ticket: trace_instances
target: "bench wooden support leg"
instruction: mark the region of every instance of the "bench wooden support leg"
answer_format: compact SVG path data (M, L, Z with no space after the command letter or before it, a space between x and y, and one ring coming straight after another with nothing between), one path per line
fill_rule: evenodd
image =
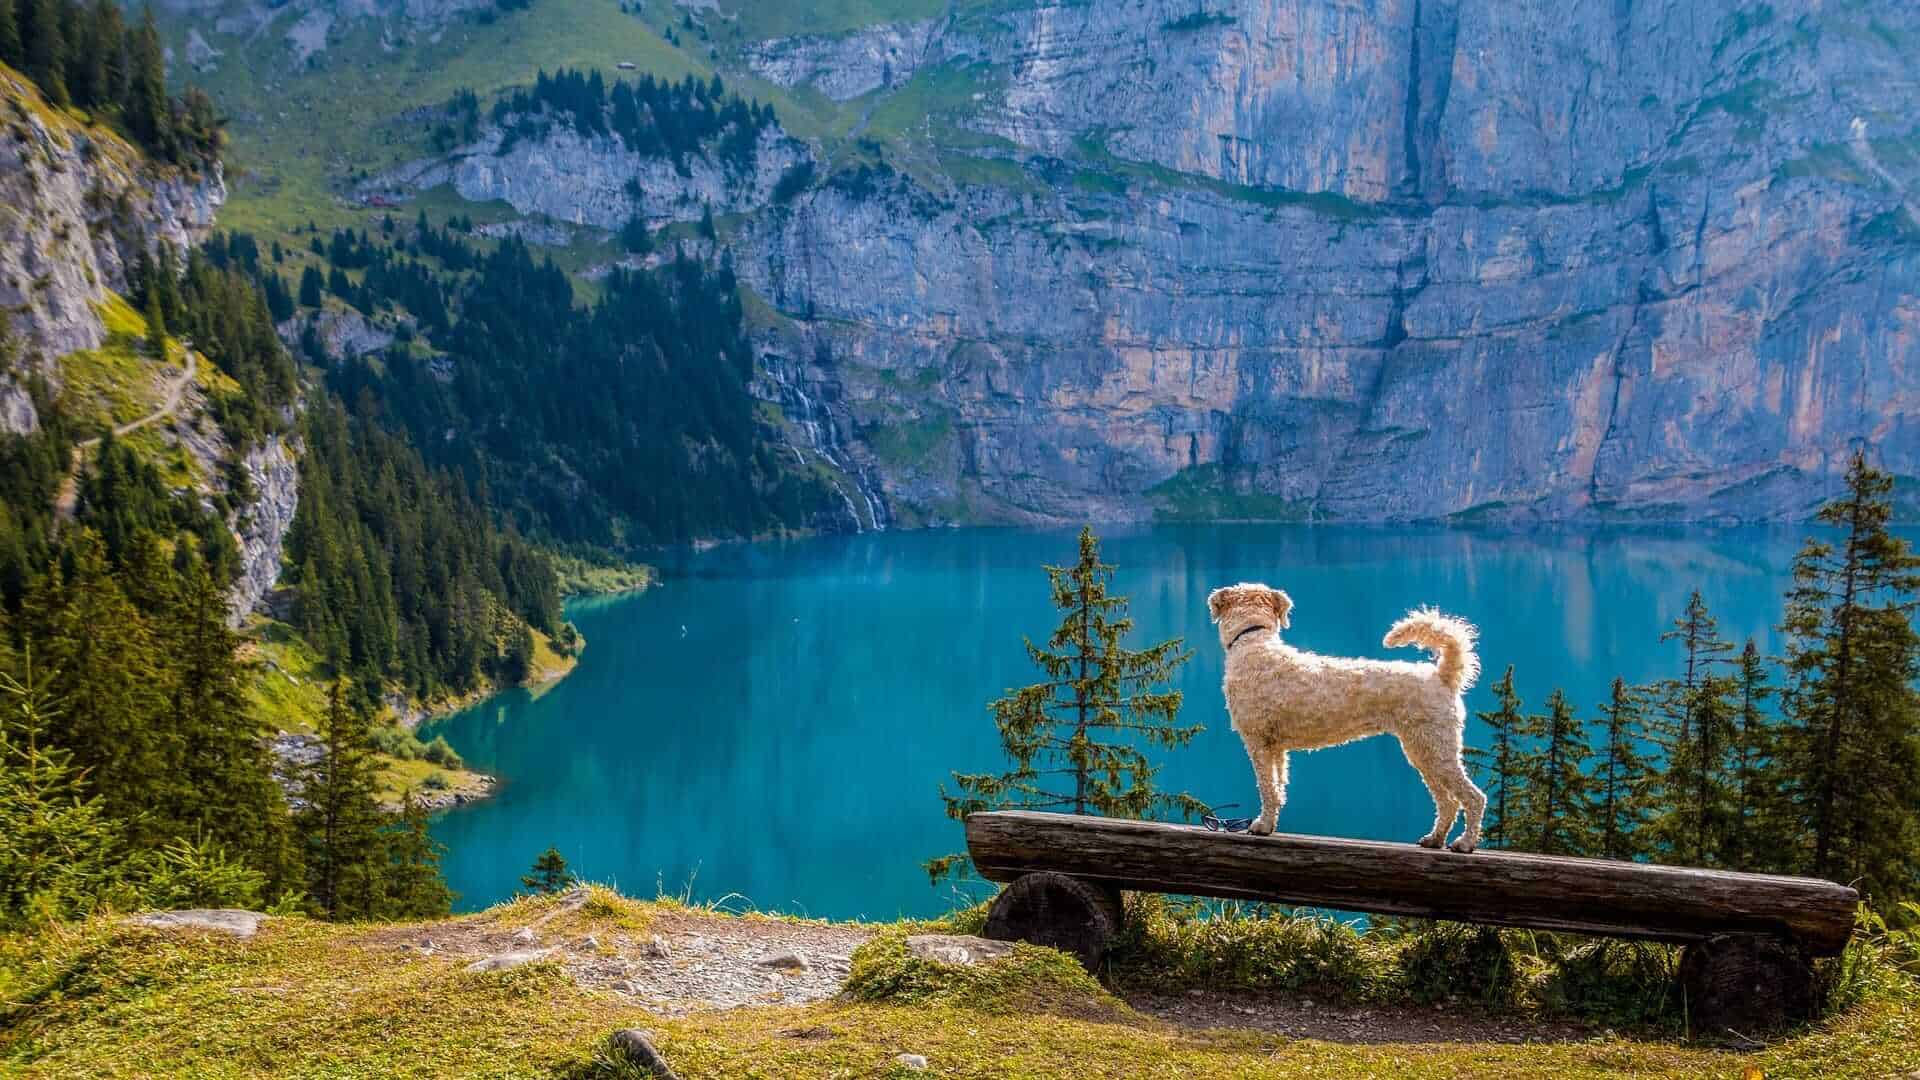
M1705 1035L1730 1031L1750 1038L1777 1031L1810 1017L1814 1007L1814 982L1811 962L1801 945L1787 937L1761 933L1723 933L1686 946L1681 957L1680 976L1692 1029Z
M990 910L983 936L994 940L1021 941L1057 948L1079 958L1090 971L1097 969L1123 924L1123 912L1118 891L1057 872L1033 872L1016 879L999 894Z

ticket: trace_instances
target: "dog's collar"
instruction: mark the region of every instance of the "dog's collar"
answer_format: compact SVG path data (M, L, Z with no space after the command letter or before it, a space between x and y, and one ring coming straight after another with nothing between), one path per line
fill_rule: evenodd
M1249 634L1257 631L1266 630L1275 630L1275 627L1257 624L1244 628L1228 643L1227 648L1229 650Z

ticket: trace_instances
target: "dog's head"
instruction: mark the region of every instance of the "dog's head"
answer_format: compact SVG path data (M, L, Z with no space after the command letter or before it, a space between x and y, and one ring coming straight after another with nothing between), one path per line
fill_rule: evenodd
M1286 593L1262 584L1243 583L1214 590L1207 599L1212 619L1221 629L1223 637L1254 625L1270 625L1280 630L1290 626L1289 616L1293 603Z

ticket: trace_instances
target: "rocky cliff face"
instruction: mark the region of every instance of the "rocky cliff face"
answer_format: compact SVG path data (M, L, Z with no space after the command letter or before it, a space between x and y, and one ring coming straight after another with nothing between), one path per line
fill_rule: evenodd
M164 241L183 251L203 239L227 193L220 173L196 177L150 166L138 151L104 128L87 127L48 107L30 83L9 69L0 68L0 217L0 309L6 310L22 361L15 371L0 372L0 431L32 430L38 419L21 385L27 372L37 371L59 386L57 358L73 351L100 347L105 335L97 307L111 291L126 292L126 274L140 252Z
M1868 446L1895 473L1920 477L1920 68L1920 9L1908 3L1714 0L1019 0L849 31L731 45L719 65L790 88L828 134L807 144L769 131L750 170L731 173L696 158L687 171L557 127L547 138L480 142L379 177L375 189L451 186L470 200L505 199L533 221L612 230L637 211L655 224L694 220L711 203L742 279L758 297L759 393L779 409L795 454L832 472L857 523L1201 517L1754 519L1801 516L1831 491L1851 450ZM804 193L773 192L803 159L819 177ZM733 20L750 0L723 0L698 17Z
M637 214L654 227L676 221L698 221L708 207L717 215L750 211L769 203L773 189L788 169L810 156L806 146L771 127L762 133L751 167L731 169L708 156L689 156L679 164L663 156L636 154L615 136L587 136L557 124L544 139L510 138L500 128L490 127L479 141L442 158L419 161L389 171L366 185L366 191L426 190L446 183L468 201L503 200L521 213L607 230L616 230Z
M955 21L920 77L972 80L944 121L1002 141L1000 180L946 184L896 177L868 192L829 184L751 223L741 273L794 324L766 348L791 365L884 478L888 499L932 517L1138 516L1153 508L1251 516L1424 517L1455 515L1771 517L1805 514L1858 445L1901 474L1920 475L1920 169L1920 83L1908 58L1920 41L1920 10L1904 5L1478 1L1145 3L1059 4Z
M274 435L247 453L242 461L254 498L235 515L232 523L241 553L241 573L232 590L230 605L235 622L261 607L278 580L286 537L291 528L298 503L298 465L295 451L282 436Z
M0 68L0 107L6 127L0 137L0 308L6 309L19 357L0 373L0 431L31 431L39 419L23 386L35 374L57 391L63 383L64 359L76 352L100 348L107 338L100 307L114 295L129 292L128 274L141 255L164 242L183 252L204 240L227 193L220 172L197 176L151 164L140 152L104 128L82 126L71 115L49 108L29 83L8 69ZM242 572L231 597L236 620L253 610L277 580L283 543L297 500L297 469L292 452L277 435L242 458L254 497L229 520L242 549ZM220 464L232 451L202 390L188 384L173 415L163 426L162 439L182 447L195 465L204 498L225 485Z

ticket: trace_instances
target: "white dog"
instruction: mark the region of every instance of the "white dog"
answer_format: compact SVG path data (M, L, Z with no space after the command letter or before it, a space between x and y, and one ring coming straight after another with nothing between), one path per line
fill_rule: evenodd
M1451 849L1469 853L1478 845L1487 798L1469 777L1462 760L1465 708L1462 695L1479 673L1472 625L1430 609L1414 610L1385 634L1384 646L1418 645L1434 655L1433 664L1326 657L1297 650L1280 640L1279 631L1288 626L1292 602L1286 593L1260 584L1242 584L1214 590L1208 601L1226 655L1224 692L1233 727L1245 742L1259 790L1262 812L1249 828L1254 835L1271 835L1284 802L1288 752L1333 746L1381 733L1392 733L1429 790L1437 809L1433 830L1418 842L1429 849L1441 846L1462 808L1466 827Z

